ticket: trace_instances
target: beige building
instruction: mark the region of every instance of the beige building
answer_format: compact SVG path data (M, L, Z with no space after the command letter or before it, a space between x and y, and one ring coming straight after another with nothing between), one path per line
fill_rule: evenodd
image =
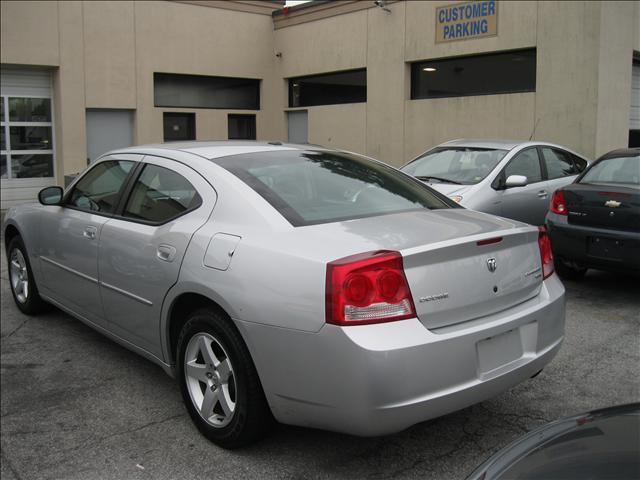
M84 169L89 161L109 149L128 145L186 139L248 138L308 142L361 152L398 166L435 144L457 137L532 138L558 142L590 157L640 141L640 2L554 2L482 0L477 2L367 1L315 2L286 9L281 2L235 1L1 1L2 209L35 198L39 189Z

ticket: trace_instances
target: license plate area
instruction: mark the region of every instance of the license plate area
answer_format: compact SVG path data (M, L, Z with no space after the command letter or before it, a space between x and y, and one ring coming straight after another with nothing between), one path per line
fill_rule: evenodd
M622 260L623 241L610 238L593 236L588 238L587 251L588 256L617 260Z
M486 339L477 342L478 372L482 377L523 357L523 346L520 333L520 329L514 329Z

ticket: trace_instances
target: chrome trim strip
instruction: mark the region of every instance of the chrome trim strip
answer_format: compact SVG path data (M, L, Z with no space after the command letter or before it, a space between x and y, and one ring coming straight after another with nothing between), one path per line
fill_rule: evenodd
M100 285L130 298L144 304L149 306L153 306L152 302L148 300L114 286L107 283L100 281Z
M40 259L55 266L68 272L76 275L86 280L96 284L98 283L98 280L92 277L77 271L71 268L58 263L44 256L40 256Z

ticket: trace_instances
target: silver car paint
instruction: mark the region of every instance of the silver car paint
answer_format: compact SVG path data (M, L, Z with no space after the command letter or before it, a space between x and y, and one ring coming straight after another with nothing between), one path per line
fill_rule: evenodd
M225 154L299 148L291 145L196 143L132 148L110 154L113 159L132 154L144 155L143 162L169 162L176 171L190 168L205 182L190 178L207 205L161 227L162 233L139 226L124 226L109 218L102 229L112 223L113 229L101 239L99 283L105 314L103 319L91 319L65 300L43 292L44 297L134 351L163 366L169 374L174 360L169 341L169 321L173 304L183 294L199 294L214 301L229 314L248 345L274 416L282 422L367 435L389 433L426 419L478 402L528 378L552 359L562 342L564 325L564 289L555 274L543 282L539 276L524 277L540 266L536 229L514 221L465 210L411 212L294 228L249 186L207 158ZM419 318L376 325L340 327L324 323L326 262L352 254L385 248L400 251L406 263L406 270ZM52 234L38 235L37 223L46 217L56 220L64 208L28 205L10 209L5 224L16 226L25 239L38 285L42 283L40 252L48 251ZM207 267L204 261L212 238L219 233L239 237L227 270ZM440 319L430 324L431 311L417 299L466 284L460 293L481 285L470 300L456 293L440 305ZM481 359L478 355L479 342L512 336L522 348L519 357L504 360L500 348L488 346ZM165 262L157 257L157 246L166 241L184 253L176 282L175 270L163 271ZM469 274L493 254L503 269L501 277ZM499 245L471 252L476 241L494 237L504 237ZM161 267L156 293L147 282ZM473 301L485 304L486 309L473 312ZM495 302L490 292L495 283L500 290ZM132 234L137 237L138 248L128 244ZM510 284L517 294L520 298L508 298ZM519 249L516 256L508 255L511 247ZM426 262L430 252L439 257ZM153 309L139 299L153 302Z
M469 209L506 217L535 225L543 225L551 195L557 189L572 182L578 175L531 183L523 187L514 187L503 190L495 190L490 186L502 170L514 157L527 148L538 146L559 148L575 155L590 163L585 157L563 146L545 142L530 141L488 140L460 139L443 143L432 148L446 147L468 147L501 149L508 150L507 154L483 180L473 185L461 185L432 182L425 182L432 188L450 197L457 195L462 196L461 205ZM418 158L429 152L430 149L417 157Z

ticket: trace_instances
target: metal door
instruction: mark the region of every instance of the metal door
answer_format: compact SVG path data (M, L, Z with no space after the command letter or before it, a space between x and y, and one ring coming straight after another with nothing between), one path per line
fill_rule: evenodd
M297 143L301 144L308 143L308 112L306 111L292 111L287 113L288 121L288 141L291 143Z
M86 117L87 153L89 162L93 161L106 152L119 148L127 147L133 145L133 112L129 110L93 109L87 109Z
M160 343L160 318L164 297L177 280L183 257L192 236L208 219L216 200L216 192L206 180L188 166L171 160L147 156L144 160L145 165L155 165L179 174L193 186L201 198L201 205L185 214L161 224L154 224L125 216L112 217L103 227L100 242L99 266L101 294L110 331L161 359L162 351ZM144 168L133 187L131 199L135 193L136 184L140 183L145 171Z

